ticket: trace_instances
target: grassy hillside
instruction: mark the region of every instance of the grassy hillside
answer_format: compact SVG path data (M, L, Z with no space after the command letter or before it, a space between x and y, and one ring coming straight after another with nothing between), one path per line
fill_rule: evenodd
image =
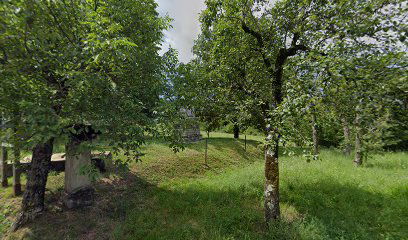
M362 168L353 167L352 160L333 150L323 150L320 160L307 163L302 156L284 156L281 160L281 185L282 221L271 226L267 230L263 222L263 161L259 138L253 137L249 138L247 152L243 148L243 140L233 140L229 134L212 134L209 143L209 163L204 165L204 142L194 143L188 146L184 152L175 154L164 143L151 143L144 149L146 154L143 161L132 166L132 172L125 176L111 175L105 177L97 185L97 204L91 208L78 211L66 211L57 200L62 188L62 174L50 178L47 202L51 209L37 222L9 237L18 238L25 236L31 239L289 239L408 239L408 153L390 153L375 156ZM14 208L4 206L20 199L12 199L9 193L10 189L0 190L0 213L7 211L6 216L12 218ZM7 220L0 229L0 233L7 224Z

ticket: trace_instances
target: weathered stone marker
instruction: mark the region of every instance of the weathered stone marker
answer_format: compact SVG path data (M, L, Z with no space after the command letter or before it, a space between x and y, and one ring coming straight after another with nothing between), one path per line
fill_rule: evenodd
M197 119L194 114L192 110L186 109L181 109L181 114L184 114L188 119L189 117L190 123L182 129L182 135L183 139L189 142L193 142L201 140L201 136L200 129L198 122L196 121Z
M2 187L6 187L8 186L7 173L7 161L8 155L7 148L1 145L0 163L0 174L1 179L0 179Z
M66 146L65 177L65 191L66 195L64 198L64 203L69 209L92 205L93 201L94 190L91 184L90 180L87 176L80 174L80 169L87 166L91 166L91 151L88 149L81 149L81 144L74 141L70 141Z

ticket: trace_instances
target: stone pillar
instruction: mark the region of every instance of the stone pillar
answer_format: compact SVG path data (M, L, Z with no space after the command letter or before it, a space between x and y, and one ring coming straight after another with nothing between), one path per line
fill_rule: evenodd
M70 141L66 146L65 178L65 191L66 195L64 199L65 205L69 208L77 208L92 205L93 201L93 196L94 190L88 177L80 174L80 169L86 166L91 166L91 151L87 149L81 149L81 144L74 141Z
M7 173L7 159L8 157L7 148L3 146L1 146L0 163L0 179L2 187L6 187L8 186Z

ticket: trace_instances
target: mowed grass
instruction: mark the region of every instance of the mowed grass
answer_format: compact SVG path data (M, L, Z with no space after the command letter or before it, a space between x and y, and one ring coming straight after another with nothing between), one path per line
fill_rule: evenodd
M8 237L15 238L24 236L30 239L408 239L408 153L389 153L373 156L362 168L354 168L351 157L345 157L336 150L323 150L319 160L308 163L302 156L283 156L280 162L281 178L281 200L282 220L267 227L263 219L263 158L261 137L248 137L247 151L244 150L244 143L242 139L235 141L230 134L212 133L209 140L208 163L204 163L205 141L189 144L184 152L175 154L165 143L153 142L144 148L145 155L140 162L132 165L132 172L124 176L109 175L104 177L97 185L97 203L94 207L77 211L53 210L20 232ZM61 190L63 176L51 176L49 189ZM10 200L10 189L0 190L0 196Z

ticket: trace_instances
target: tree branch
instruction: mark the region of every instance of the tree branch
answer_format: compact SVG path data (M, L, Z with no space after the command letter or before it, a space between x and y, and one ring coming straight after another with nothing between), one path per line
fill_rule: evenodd
M259 47L259 52L260 52L262 57L265 64L268 69L271 69L272 64L271 62L266 56L263 51L264 47L264 42L261 34L249 28L247 24L246 24L244 20L241 21L241 26L244 32L253 36L257 41L257 43Z
M46 5L51 16L52 16L55 23L55 24L62 34L64 36L65 36L68 41L73 45L75 45L74 43L65 31L58 20L57 16L55 14L50 6Z

